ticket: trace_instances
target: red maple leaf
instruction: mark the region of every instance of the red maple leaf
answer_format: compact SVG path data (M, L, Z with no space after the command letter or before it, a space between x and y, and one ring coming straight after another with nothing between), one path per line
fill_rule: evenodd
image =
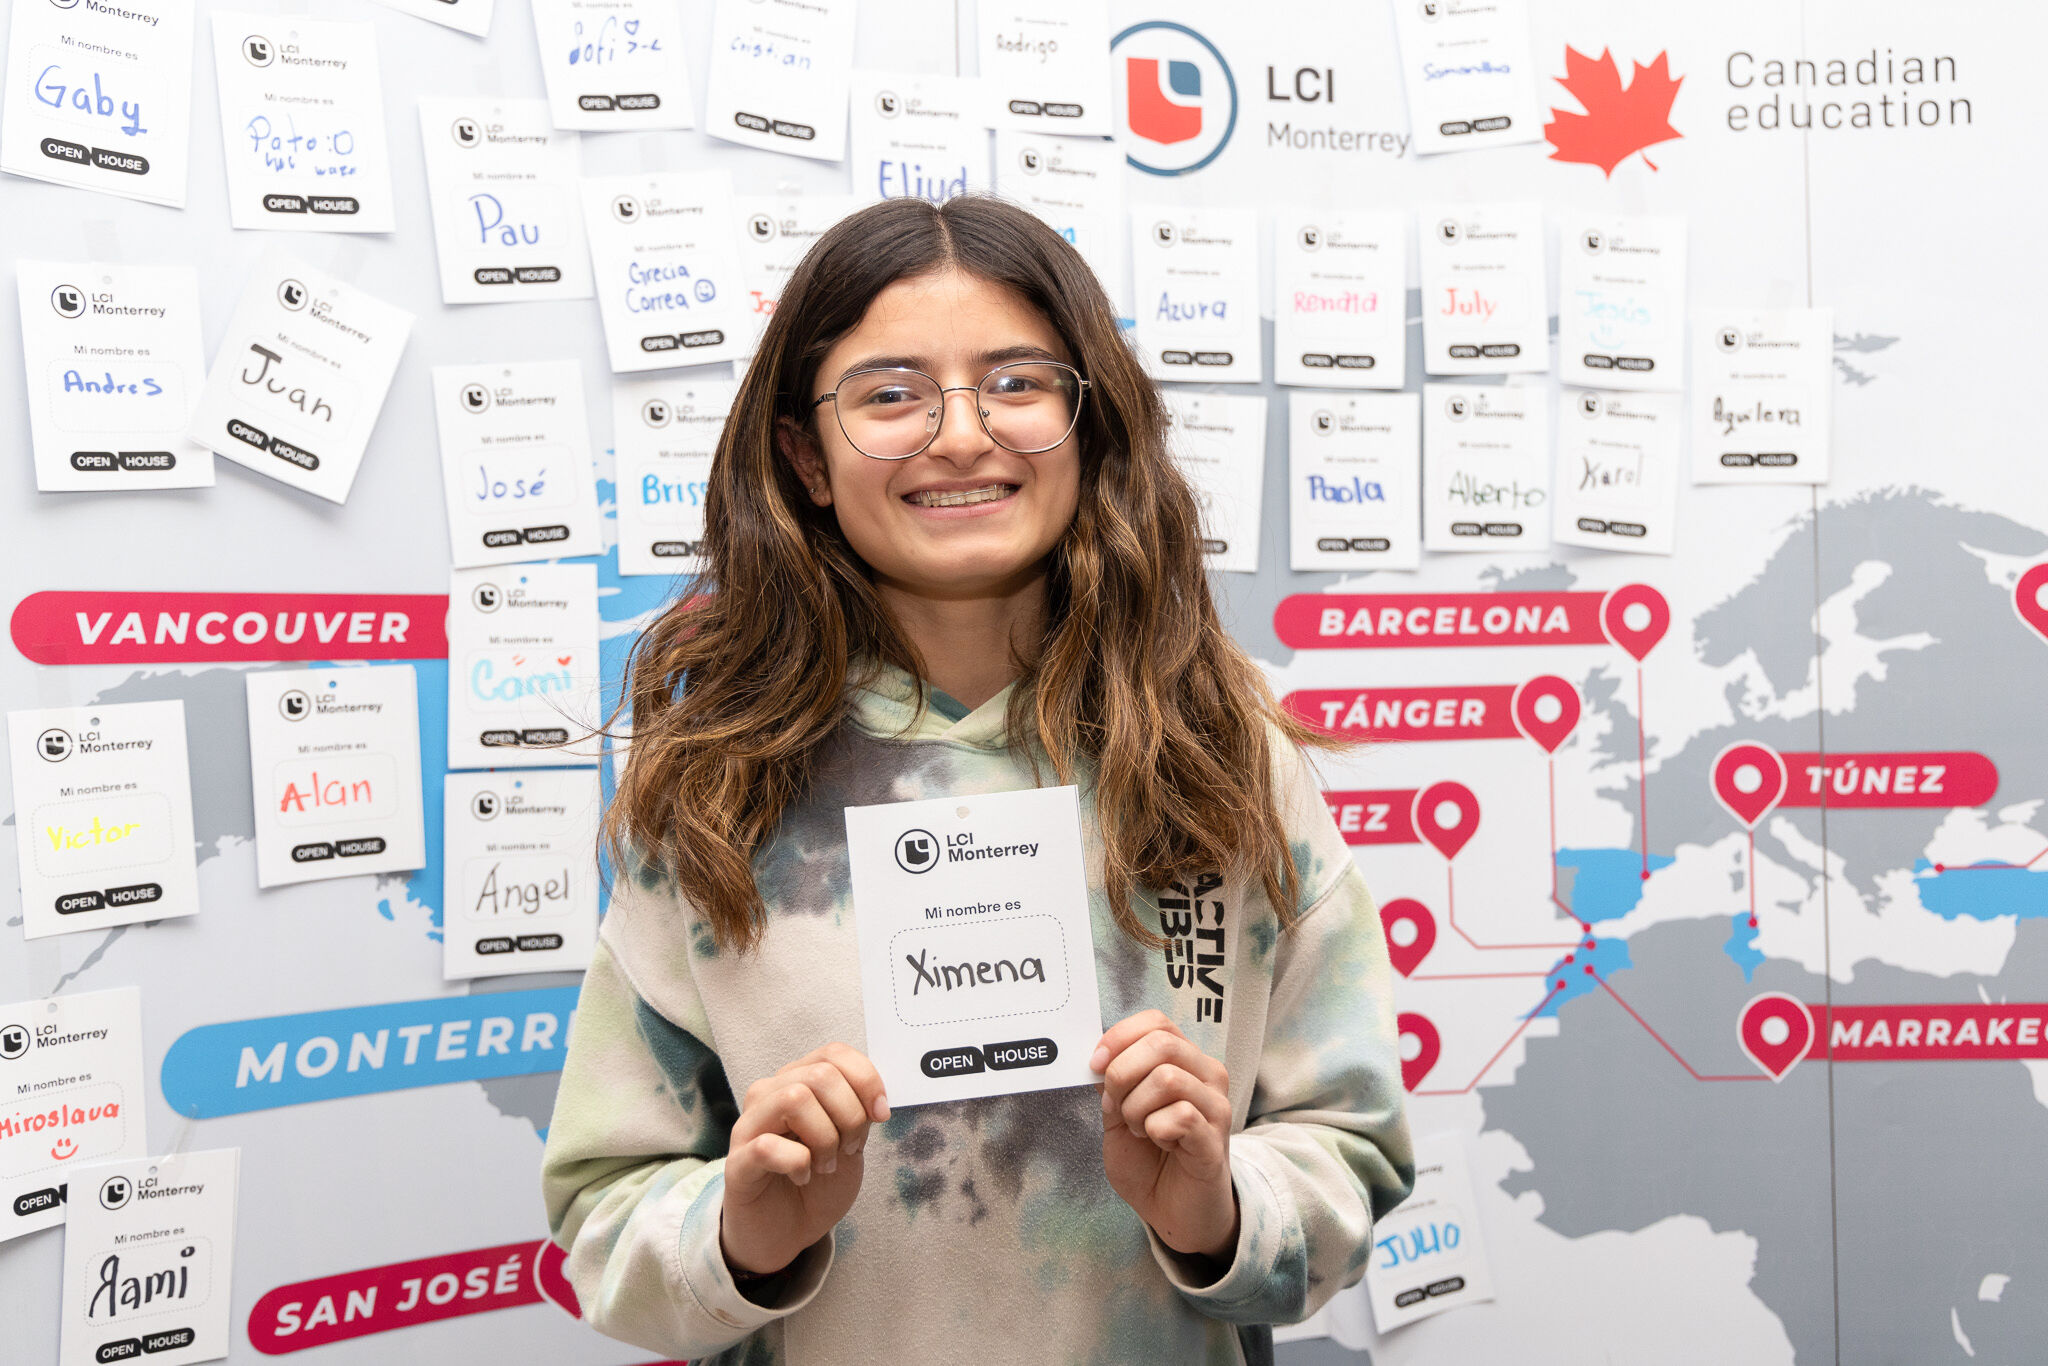
M1630 84L1624 89L1616 63L1606 48L1597 60L1566 46L1567 74L1558 81L1584 107L1584 114L1551 108L1552 121L1545 125L1545 134L1553 149L1551 160L1598 165L1609 178L1619 162L1647 147L1684 136L1667 121L1682 79L1669 75L1667 53L1661 51L1650 66L1635 62Z

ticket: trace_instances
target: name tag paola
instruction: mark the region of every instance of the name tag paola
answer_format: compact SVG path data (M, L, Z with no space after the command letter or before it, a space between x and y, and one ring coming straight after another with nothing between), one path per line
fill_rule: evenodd
M1087 1058L1102 1033L1076 790L1072 786L962 798L945 798L845 809L869 1054L895 1106L1090 1084Z

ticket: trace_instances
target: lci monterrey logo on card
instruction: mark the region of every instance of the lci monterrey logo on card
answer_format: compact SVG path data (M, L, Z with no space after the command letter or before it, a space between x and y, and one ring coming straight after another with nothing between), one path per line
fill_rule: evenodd
M1132 25L1114 37L1110 50L1120 76L1115 82L1122 139L1130 166L1153 175L1176 176L1199 170L1216 159L1230 139L1237 119L1238 96L1234 78L1220 51L1207 38L1177 21L1155 20Z

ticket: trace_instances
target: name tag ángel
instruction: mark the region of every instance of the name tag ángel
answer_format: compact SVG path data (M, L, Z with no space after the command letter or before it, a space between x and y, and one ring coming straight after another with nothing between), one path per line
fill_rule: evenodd
M1088 1059L1102 1032L1076 787L1069 786L958 798L949 797L845 809L866 1023L866 1051L880 1072L893 1107L1091 1084Z

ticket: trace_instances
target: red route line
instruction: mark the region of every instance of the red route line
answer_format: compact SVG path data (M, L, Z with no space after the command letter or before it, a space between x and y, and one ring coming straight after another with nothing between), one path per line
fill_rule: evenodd
M1471 936L1458 924L1455 913L1454 874L1451 863L1446 860L1447 894L1446 899L1447 917L1452 928L1471 946L1481 951L1504 950L1572 950L1580 947L1580 941L1504 944L1482 944ZM1555 855L1553 850L1553 870L1555 866Z
M2021 870L2029 869L2035 863L2048 856L2048 848L2045 848L2024 863L1990 862L1952 867L1942 864L1936 866L1937 875L1955 872Z
M1547 978L1552 974L1544 972L1483 973L1451 974L1413 974L1407 980L1414 981L1477 980Z
M1699 1073L1631 1006L1618 994L1607 980L1588 965L1587 971L1599 984L1696 1081L1761 1081L1770 1079L1762 1073L1733 1075Z
M1555 986L1535 1009L1525 1016L1508 1038L1464 1087L1450 1090L1417 1090L1411 1093L1417 1096L1451 1096L1467 1094L1472 1091L1483 1077L1549 1003L1564 988Z

